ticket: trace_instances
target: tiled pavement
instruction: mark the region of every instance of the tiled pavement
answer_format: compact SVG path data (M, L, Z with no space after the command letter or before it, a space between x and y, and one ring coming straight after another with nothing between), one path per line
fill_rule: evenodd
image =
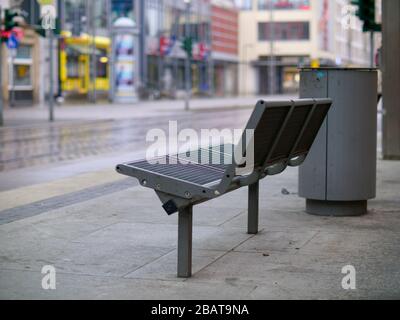
M400 162L378 161L378 194L376 199L371 201L369 214L361 217L341 218L311 216L304 212L304 200L297 196L297 169L291 168L280 175L264 179L261 184L260 197L260 234L246 235L246 204L247 190L243 188L194 208L194 240L193 277L189 279L176 279L177 215L168 216L164 213L154 192L128 183L125 178L115 176L108 171L109 181L103 178L104 172L98 172L99 185L93 184L93 173L89 184L81 177L69 178L69 185L78 180L82 189L70 187L69 192L81 192L80 201L62 202L70 195L51 191L59 181L12 190L0 195L15 199L15 206L0 206L0 269L0 298L47 299L93 299L97 298L152 299L293 299L400 298ZM43 290L41 268L45 265L55 265L57 273L57 290ZM349 264L356 268L357 290L342 290L342 266ZM29 215L29 206L37 207L41 202L45 208ZM15 214L19 218L11 221L1 216ZM111 188L110 184L120 184L119 188ZM290 193L282 192L283 187Z

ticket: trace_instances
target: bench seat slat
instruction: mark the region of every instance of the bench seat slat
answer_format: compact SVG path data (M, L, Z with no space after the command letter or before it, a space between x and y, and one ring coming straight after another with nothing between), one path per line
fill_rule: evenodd
M166 163L150 163L146 160L135 162L128 164L130 166L134 168L141 169L149 171L165 176L178 179L200 185L205 185L217 181L221 179L224 173L222 170L218 170L214 168L199 165L192 163L182 163L180 160L176 163L170 162L170 158L168 155Z

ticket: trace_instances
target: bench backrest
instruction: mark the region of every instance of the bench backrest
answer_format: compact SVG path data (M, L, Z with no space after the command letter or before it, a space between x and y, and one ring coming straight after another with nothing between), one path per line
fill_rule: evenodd
M300 100L278 101L259 101L256 106L248 122L238 147L240 143L243 147L238 150L246 150L246 133L248 129L253 130L254 148L254 168L263 170L274 164L282 162L287 162L291 159L302 155L306 156L309 151L316 136L327 114L332 103L332 99L298 99ZM227 186L233 178L237 166L234 162L226 171L225 177L222 179L221 184Z

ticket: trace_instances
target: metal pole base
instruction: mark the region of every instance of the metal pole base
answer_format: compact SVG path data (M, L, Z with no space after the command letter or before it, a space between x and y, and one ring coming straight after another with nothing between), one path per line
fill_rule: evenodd
M357 216L362 215L367 213L367 200L355 201L330 201L318 200L306 199L306 212L313 215L326 216L338 216L336 217L345 216Z
M256 234L258 233L259 211L259 183L258 181L248 186L248 234Z
M185 278L191 277L192 273L192 206L188 206L179 210L178 215L178 257L177 276Z

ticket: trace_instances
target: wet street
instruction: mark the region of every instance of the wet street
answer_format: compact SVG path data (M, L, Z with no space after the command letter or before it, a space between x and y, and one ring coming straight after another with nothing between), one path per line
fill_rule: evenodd
M168 123L173 120L177 121L178 129L191 128L198 132L202 129L209 129L213 128L220 129L226 128L233 129L241 129L244 125L252 108L242 109L234 109L221 110L204 110L185 112L179 112L175 114L161 115L157 117L152 116L127 119L107 119L45 123L38 125L27 125L4 128L0 129L0 177L11 179L11 174L18 169L30 169L34 168L36 172L42 171L48 166L53 166L61 167L67 163L74 163L76 168L94 158L102 157L102 164L108 158L124 154L139 154L144 155L144 151L147 145L145 140L147 132L152 129L160 129L168 134ZM0 189L6 188L4 179L1 180ZM94 162L92 170L97 169Z
M161 129L168 135L169 121L177 121L178 129L192 128L198 132L202 129L243 129L255 103L261 97L249 97L245 98L212 100L200 100L193 102L192 111L183 111L183 102L172 101L152 103L143 103L136 106L117 106L103 105L74 107L66 106L56 110L56 122L52 123L46 122L46 110L38 108L19 110L11 110L7 113L10 126L0 128L0 191L8 190L20 187L114 167L118 163L143 158L147 147L153 143L145 141L147 132L152 129ZM378 113L378 154L381 150L381 113ZM283 99L294 98L288 96L277 96L272 99Z

